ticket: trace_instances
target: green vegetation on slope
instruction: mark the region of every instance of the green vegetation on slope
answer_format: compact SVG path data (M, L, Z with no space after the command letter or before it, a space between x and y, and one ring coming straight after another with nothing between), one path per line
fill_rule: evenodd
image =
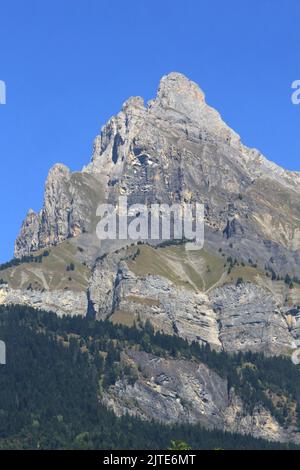
M89 268L80 261L78 255L78 248L68 240L48 250L42 250L33 255L26 256L20 259L15 259L5 264L0 266L1 278L10 287L14 289L55 290L69 290L77 292L86 290L90 273Z
M138 251L134 257L128 261L128 268L138 276L156 275L161 276L169 280L177 286L200 291L208 291L215 287L227 284L234 284L238 282L251 282L259 285L263 285L271 290L275 289L284 292L289 287L291 289L295 288L300 281L295 277L291 277L287 274L283 276L276 274L272 268L272 260L264 267L259 267L256 262L250 259L246 261L241 260L226 254L221 249L216 253L212 253L206 249L195 251L186 251L184 243L167 243L154 247L144 244L140 244ZM291 294L285 293L286 296Z
M42 263L43 259L43 257L45 257L49 256L49 252L50 251L46 250L41 253L42 254L23 256L22 258L18 259L19 258L14 258L11 260L7 262L0 265L0 271L3 271L12 267L15 267L25 263Z
M194 344L190 346L184 340L154 332L150 324L145 325L145 329L116 326L109 321L99 322L78 317L58 318L55 314L18 307L0 307L0 338L7 343L7 365L0 368L0 449L15 448L41 448L158 449L168 449L172 440L182 440L189 443L194 449L215 448L285 448L279 444L259 440L246 436L233 435L219 431L206 431L199 426L183 425L168 426L155 423L149 423L128 417L118 418L98 402L102 387L108 387L121 375L126 375L129 380L135 380L132 370L124 368L120 362L120 353L124 348L136 347L154 354L175 357L183 357L204 362L230 380L249 401L249 408L259 400L264 400L262 390L276 387L277 395L280 389L293 400L300 389L300 374L298 368L285 359L265 359L261 356L248 354L230 357L224 353L218 354ZM264 385L262 389L256 388L261 381ZM247 367L246 362L253 366Z

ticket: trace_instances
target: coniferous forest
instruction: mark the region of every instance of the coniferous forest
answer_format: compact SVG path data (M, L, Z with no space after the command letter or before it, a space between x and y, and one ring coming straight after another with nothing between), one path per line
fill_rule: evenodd
M226 378L248 405L249 409L259 402L272 411L282 424L287 424L287 409L276 410L263 391L268 387L284 394L297 402L299 416L300 394L300 370L287 358L265 358L261 355L252 353L230 356L225 353L217 353L195 343L189 345L184 339L155 332L149 322L142 328L138 325L131 328L102 321L78 317L58 317L54 314L20 306L0 307L0 339L5 341L7 349L7 365L0 365L0 449L169 449L172 440L184 440L194 449L277 449L294 447L219 431L207 431L199 425L175 425L169 426L154 422L146 422L127 416L119 418L101 404L101 391L112 384L121 376L127 376L128 380L135 381L134 371L121 365L120 358L122 350L133 347L165 357L180 357L203 362ZM243 374L238 373L244 363L250 363L254 366L243 368Z

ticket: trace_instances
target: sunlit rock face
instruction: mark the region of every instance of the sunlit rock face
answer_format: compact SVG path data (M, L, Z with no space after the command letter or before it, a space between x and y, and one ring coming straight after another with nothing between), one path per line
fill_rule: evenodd
M139 370L138 378L134 384L130 384L125 380L118 380L103 396L104 403L120 416L129 414L144 419L155 419L165 423L172 424L177 422L186 423L200 423L208 429L220 429L224 431L248 434L273 441L292 441L299 444L300 440L298 434L292 426L287 429L282 427L267 409L258 404L250 415L242 400L236 395L233 388L228 387L228 382L202 364L179 360L160 358L143 352L129 351L122 357L124 364L135 364Z
M21 304L53 311L60 315L86 315L97 320L107 320L128 325L151 323L156 330L202 344L209 344L212 349L231 353L250 351L271 355L290 355L300 344L300 192L300 173L286 171L268 160L258 150L245 147L239 137L205 101L205 95L197 85L180 73L171 73L161 78L156 97L147 104L141 97L131 97L123 105L121 111L104 125L95 140L91 162L79 172L72 173L65 165L57 164L51 169L46 182L43 207L39 212L29 211L15 243L15 257L20 259L26 255L41 256L46 248L49 253L39 262L25 260L0 271L0 305ZM245 405L226 381L204 365L190 361L156 357L139 351L126 351L123 356L124 364L133 363L139 366L139 376L134 385L120 379L101 399L119 415L130 414L147 419L157 419L167 423L180 422L201 423L206 427L238 432L274 440L300 442L293 429L283 429L264 407L257 405L250 416ZM120 196L127 196L129 203L203 203L205 208L205 248L193 256L180 247L158 247L150 240L143 246L132 246L127 240L99 241L96 235L97 207L104 202L115 204Z
M300 276L300 177L298 173L289 172L268 161L256 150L245 147L236 133L227 126L218 112L208 105L200 88L182 74L173 72L161 78L156 98L145 104L142 97L131 97L123 105L121 111L104 125L99 136L95 139L92 160L81 172L73 173L62 164L57 164L50 170L45 188L44 205L40 212L29 211L15 245L15 254L18 258L45 248L59 246L69 240L75 245L76 259L88 265L91 271L89 282L76 287L87 295L89 313L100 319L110 317L115 311L130 312L134 317L138 313L169 333L176 333L188 339L207 342L217 349L224 348L229 351L250 349L274 354L286 351L291 341L298 338L298 316L285 313L300 304L299 289L285 290L259 275L244 279L244 284L238 287L226 278L227 267L217 275L213 286L195 284L187 272L188 261L167 265L164 270L141 276L131 271L124 257L113 253L126 245L126 241L101 242L96 238L97 208L100 202L116 203L120 195L127 196L129 203L165 203L202 202L205 206L205 246L211 253L229 256L244 263L250 262L263 271L266 267L278 278ZM200 260L188 268L196 272L195 276L205 277L204 261ZM183 278L178 287L166 274L174 268ZM10 274L14 279L13 288L17 287L15 279L27 279L29 273L17 274ZM193 287L186 289L186 283Z
M46 185L43 209L37 215L30 210L16 243L15 254L18 258L27 253L95 229L94 221L97 205L104 201L116 202L119 195L127 195L129 203L138 202L145 203L200 202L205 204L207 226L215 232L211 240L218 247L225 235L230 243L238 243L241 256L250 256L262 264L268 263L271 257L275 258L275 268L279 271L299 274L300 258L299 254L300 240L299 217L300 178L299 173L288 172L264 158L258 150L245 148L237 134L226 125L218 112L206 104L204 94L196 84L180 73L172 73L161 78L156 98L145 105L142 97L133 97L125 102L120 113L110 119L95 139L92 161L79 173L72 174L64 165L56 165L50 172Z

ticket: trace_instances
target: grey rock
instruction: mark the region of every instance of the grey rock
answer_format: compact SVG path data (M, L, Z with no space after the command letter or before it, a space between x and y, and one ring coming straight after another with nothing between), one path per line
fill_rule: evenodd
M85 292L61 291L45 291L23 290L15 290L5 286L0 288L0 305L23 305L56 313L59 316L67 315L72 316L78 315L85 316L87 311L87 297Z
M217 350L223 349L228 352L246 351L261 352L270 355L289 354L292 349L296 349L296 342L300 337L300 311L284 306L284 302L269 290L250 282L244 282L239 285L226 284L205 292L198 292L191 289L176 285L164 277L151 275L140 277L135 275L129 268L127 262L138 248L132 248L131 255L124 250L105 257L96 265L89 287L89 296L94 306L96 319L116 318L121 322L129 318L133 321L150 321L157 330L162 330L166 333L180 336L191 342L207 343Z
M219 338L225 350L229 352L244 351L248 350L270 354L278 354L287 352L290 349L293 342L293 338L284 315L280 308L278 307L272 294L264 289L251 283L243 283L237 286L229 285L214 289L210 294L210 298L212 303L212 307L217 314L219 325Z
M225 124L218 112L206 104L204 94L197 85L179 73L172 73L162 78L156 98L145 106L142 97L132 97L124 104L120 113L109 120L95 140L92 162L74 177L65 167L59 166L50 173L46 187L44 208L39 215L28 214L16 243L16 257L41 247L57 243L65 239L96 228L91 221L95 216L97 204L104 199L115 203L119 195L128 195L129 203L140 202L201 202L205 204L206 210L207 241L217 249L222 243L229 251L232 243L239 247L239 256L247 259L250 251L260 265L264 266L273 255L275 259L274 268L280 274L300 275L300 238L299 219L300 173L286 171L266 159L256 149L249 149L242 144L238 135ZM74 180L85 179L86 185L76 184Z
M101 185L95 176L83 173L71 173L67 167L58 163L50 171L47 180L45 188L44 204L42 210L37 214L32 211L29 212L22 226L20 234L16 240L15 245L15 257L20 258L25 255L43 248L55 245L69 238L75 237L83 233L94 231L96 226L96 211L97 207L103 200L103 195Z
M208 343L216 350L223 349L230 352L251 350L273 355L288 354L297 348L300 337L300 290L275 285L264 276L239 285L226 285L223 274L215 285L200 289L188 275L184 265L173 260L180 282L173 282L168 274L169 264L161 273L137 275L130 268L130 261L136 254L137 247L126 247L131 241L98 242L96 238L97 208L101 202L116 203L120 195L127 195L129 203L203 203L205 207L205 249L214 254L221 248L223 253L247 262L249 258L261 269L270 264L277 275L300 276L300 173L287 171L266 159L258 150L245 147L236 133L226 125L219 113L206 103L204 94L197 85L179 73L171 73L161 80L156 98L146 105L141 97L131 97L123 106L120 112L109 120L95 139L92 160L81 172L72 173L63 165L57 165L50 171L46 184L43 208L37 213L29 211L15 244L15 254L17 258L63 242L69 238L85 250L76 257L93 269L87 292L49 291L27 291L6 286L0 288L0 304L19 303L66 314L94 315L98 320L109 318L113 321L150 321L156 329L202 343ZM136 352L130 352L124 360L140 365L142 372L134 386L121 380L103 396L103 401L121 415L127 412L145 419L158 419L165 422L183 421L203 423L206 427L234 431L274 440L300 442L293 429L282 429L274 418L262 406L257 406L251 416L245 410L244 404L224 380L205 366L191 362L160 359ZM197 275L201 275L201 263L192 267Z
M139 375L134 385L130 384L125 380L119 380L103 394L102 401L119 416L127 414L148 420L154 419L169 424L178 422L199 423L209 429L220 429L224 431L236 432L275 441L287 442L288 440L299 443L300 439L294 428L283 429L267 410L260 405L256 406L250 415L243 402L236 394L232 387L229 391L227 381L201 363L160 358L149 354L130 350L123 357L123 362L139 369Z

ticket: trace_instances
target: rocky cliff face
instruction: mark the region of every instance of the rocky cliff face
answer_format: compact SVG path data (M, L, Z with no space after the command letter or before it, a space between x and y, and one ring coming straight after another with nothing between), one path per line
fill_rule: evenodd
M145 105L141 97L132 97L124 104L120 113L109 120L95 140L92 161L82 172L72 173L63 165L57 165L50 171L46 184L43 209L37 214L30 210L15 244L15 254L18 258L46 247L59 245L70 239L85 249L80 261L87 263L92 270L88 291L85 283L79 283L79 290L87 297L88 311L98 318L112 317L121 321L130 321L139 315L168 332L209 343L216 349L237 350L259 350L272 354L282 353L291 349L298 338L298 308L300 301L300 292L298 283L291 290L281 281L286 275L300 277L300 173L288 172L268 161L256 150L245 148L237 134L224 123L219 113L206 104L204 94L197 85L179 73L171 73L161 79L156 98ZM144 271L126 263L126 256L130 256L130 247L122 260L116 250L127 242L101 243L95 240L96 212L98 204L103 201L116 202L119 195L127 195L129 203L138 202L148 203L199 202L205 203L205 249L214 254L215 260L204 257L181 259L181 254L157 250L162 261L156 260L156 269L150 269L152 255L141 257L139 264L145 264ZM19 290L28 278L28 272L18 268L18 272L3 277L9 288ZM238 260L243 266L235 276L228 276L227 257ZM60 297L56 296L55 311L61 312ZM39 273L34 275L35 284L41 289L39 278ZM245 266L250 263L257 268L252 272ZM240 286L235 286L239 276L245 282ZM272 274L272 282L266 275L265 269ZM42 283L42 288L48 291L48 284ZM75 289L67 284L63 290ZM21 303L23 295L15 295ZM59 277L59 270L50 276Z
M63 165L56 165L50 172L46 183L43 207L39 213L29 211L15 244L15 257L23 262L16 266L2 267L0 274L0 303L19 303L52 310L60 314L83 314L130 325L150 321L156 329L204 344L209 343L213 349L233 352L250 350L271 355L289 355L300 346L300 173L287 171L268 161L258 150L245 148L237 134L224 123L219 113L206 104L204 94L197 85L179 73L171 73L161 80L156 98L146 105L141 97L132 97L124 104L120 113L110 119L95 139L92 160L81 172L72 173ZM118 381L105 400L120 415L126 411L140 416L168 421L177 420L202 421L206 426L252 433L257 436L283 440L290 438L290 430L282 430L274 418L259 406L251 417L244 412L243 405L232 391L228 394L225 382L206 368L186 362L157 361L132 354L127 360L139 361L146 375L133 386ZM151 241L138 247L124 241L100 242L96 238L97 206L104 201L115 203L120 195L127 195L129 203L167 203L199 202L205 205L205 249L193 254L184 250L184 246L154 247ZM51 256L38 264L22 259L25 255L39 256L47 246Z
M245 405L242 401L228 385L227 381L201 363L193 363L186 361L159 358L143 352L129 351L123 358L124 363L128 364L133 363L140 371L138 379L133 385L124 380L120 380L105 393L103 399L104 403L120 416L128 414L145 419L155 419L169 424L177 422L194 423L200 423L208 429L221 429L225 431L246 434L251 433L253 436L283 442L292 441L296 443L300 443L300 438L293 425L285 430L263 406L257 405L252 413L247 412Z
M97 205L103 200L102 188L97 178L92 175L81 173L71 173L67 167L58 163L50 171L46 182L45 189L44 204L42 210L38 213L30 210L22 226L21 231L15 243L15 256L18 258L45 247L54 246L63 241L69 238L75 237L86 232L92 232L95 227L93 222L95 218Z
M69 316L73 316L78 315L85 316L87 311L87 298L85 292L77 292L77 293L70 291L65 292L59 291L43 291L33 290L11 289L7 287L2 287L0 290L0 305L23 305L33 307L33 308L56 312L60 316L66 315Z
M130 98L123 106L122 111L103 127L101 133L95 140L92 162L80 173L72 175L65 167L60 165L51 170L46 186L44 207L38 215L29 212L17 241L15 253L18 257L38 248L57 243L65 239L93 229L92 220L95 216L97 204L105 199L114 203L119 195L128 195L129 203L138 202L146 203L199 202L205 203L207 227L216 232L213 240L218 247L225 236L230 242L239 244L240 257L254 257L263 265L273 257L275 261L274 270L299 275L300 249L299 209L300 183L299 173L288 172L268 161L256 150L246 148L241 142L239 136L223 122L218 112L207 105L203 93L197 85L179 73L171 73L161 79L156 99L150 101L146 108L141 97Z
M208 344L216 350L224 350L228 352L247 351L263 352L268 355L288 354L297 348L296 343L299 339L300 309L284 303L269 289L260 285L259 276L255 282L244 281L240 284L228 284L222 274L220 278L222 284L206 290L200 290L194 283L189 285L182 276L182 284L175 277L175 273L182 274L180 270L186 267L183 262L178 262L168 274L169 279L153 272L145 275L138 274L138 264L145 250L151 250L151 258L166 256L165 250L142 247L142 254L135 249L121 251L117 254L106 256L97 263L90 282L89 296L96 318L101 319L111 318L113 321L130 324L141 320L145 323L148 319L157 330L162 330L166 333L178 335L188 340ZM151 265L144 268L151 270Z

